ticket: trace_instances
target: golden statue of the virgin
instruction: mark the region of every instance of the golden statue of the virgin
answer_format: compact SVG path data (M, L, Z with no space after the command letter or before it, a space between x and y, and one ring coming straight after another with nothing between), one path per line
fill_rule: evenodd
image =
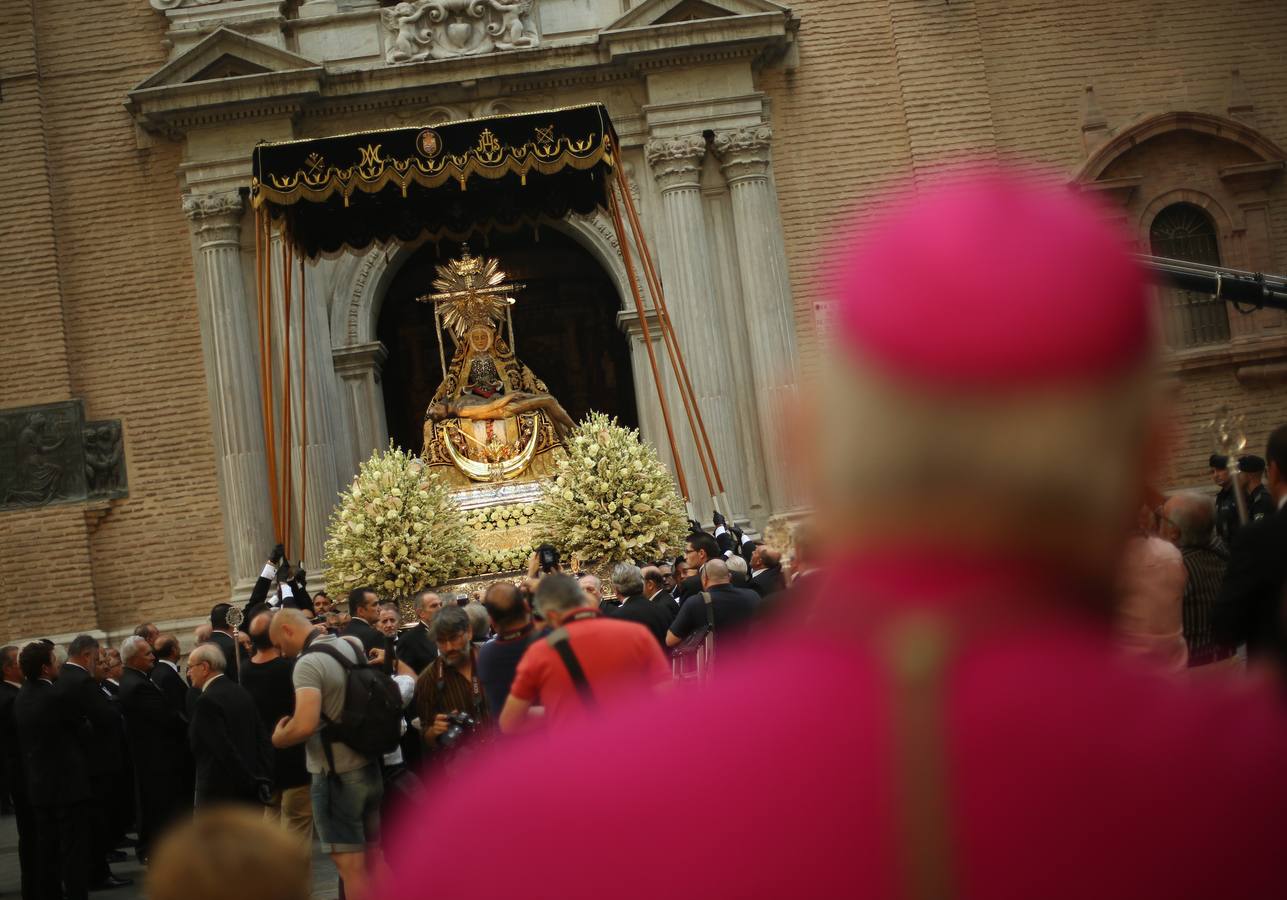
M553 474L553 454L575 424L543 383L515 357L510 308L515 301L512 294L524 286L507 282L498 260L473 256L465 245L461 256L437 267L438 276L433 283L435 293L418 298L434 304L444 378L426 410L422 456L428 466L437 468L454 486L536 479ZM449 365L446 360L441 336L444 330L451 336L455 348ZM500 330L508 324L508 343Z

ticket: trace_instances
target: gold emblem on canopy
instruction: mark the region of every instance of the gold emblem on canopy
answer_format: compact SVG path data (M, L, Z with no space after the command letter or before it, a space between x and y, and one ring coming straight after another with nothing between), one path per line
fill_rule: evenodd
M497 259L474 256L465 245L461 256L437 267L438 276L433 283L434 292L417 299L434 304L443 380L426 410L422 456L428 466L439 467L452 483L462 487L474 483L534 479L553 473L552 455L574 424L542 381L515 357L512 319L508 313L522 284L509 283ZM445 329L456 346L449 364L446 360L442 334ZM501 330L507 325L508 342Z

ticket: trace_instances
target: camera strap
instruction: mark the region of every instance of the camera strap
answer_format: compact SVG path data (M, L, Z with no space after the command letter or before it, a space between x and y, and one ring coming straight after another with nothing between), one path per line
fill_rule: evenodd
M570 644L568 631L566 627L560 627L546 637L546 642L558 653L564 664L583 704L588 709L594 709L597 704L590 685L582 668Z

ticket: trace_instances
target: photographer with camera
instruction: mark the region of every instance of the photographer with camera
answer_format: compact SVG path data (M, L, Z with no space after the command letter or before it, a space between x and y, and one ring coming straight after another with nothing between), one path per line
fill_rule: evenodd
M429 758L454 750L464 742L473 740L490 729L491 719L486 706L477 664L477 651L472 645L472 627L469 617L461 607L447 605L440 610L430 624L438 652L438 658L423 670L417 680L414 700Z

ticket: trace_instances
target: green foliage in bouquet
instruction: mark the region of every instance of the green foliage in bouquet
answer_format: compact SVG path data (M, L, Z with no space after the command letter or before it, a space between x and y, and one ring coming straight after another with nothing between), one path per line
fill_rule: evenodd
M559 461L556 479L545 491L533 517L540 539L560 547L566 554L591 564L627 561L648 562L665 556L681 545L687 532L686 511L669 472L658 458L655 449L641 441L637 431L620 426L614 418L594 412L577 427L566 446L566 455Z
M418 458L392 445L385 451L376 451L361 467L349 489L342 494L329 524L329 536L325 545L326 589L336 599L355 587L370 586L387 597L406 597L421 589L439 585L470 563L471 549L462 515L442 481L423 467Z

